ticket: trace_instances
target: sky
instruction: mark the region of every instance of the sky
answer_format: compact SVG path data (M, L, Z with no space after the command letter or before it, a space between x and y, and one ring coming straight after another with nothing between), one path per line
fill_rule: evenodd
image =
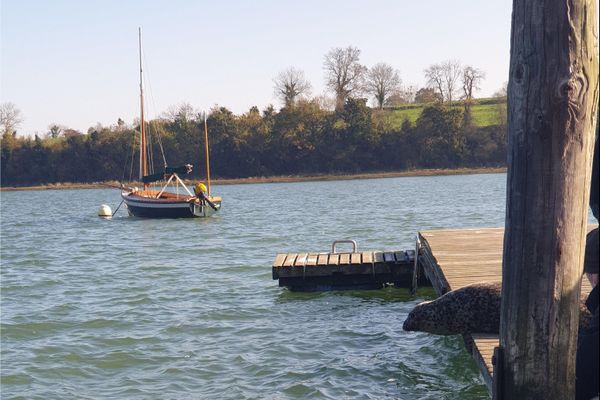
M138 26L142 29L145 91L149 118L157 117L174 106L189 102L197 111L207 111L216 105L226 107L237 114L245 113L253 106L263 109L272 103L277 109L282 105L274 94L273 80L279 72L291 67L304 71L315 96L328 94L324 82L323 60L327 52L334 48L353 46L361 49L360 62L368 68L382 61L397 69L404 85L423 87L425 83L423 70L432 64L452 60L481 69L487 74L476 97L487 97L498 91L508 80L511 4L508 0L485 1L317 0L194 1L190 0L0 0L0 103L12 102L20 111L23 118L18 135L46 134L50 125L57 124L84 132L97 124L112 125L120 118L130 125L139 116L139 81Z

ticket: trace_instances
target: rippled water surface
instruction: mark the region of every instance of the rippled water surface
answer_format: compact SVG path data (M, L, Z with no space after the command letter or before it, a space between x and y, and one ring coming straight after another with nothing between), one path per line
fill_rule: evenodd
M412 298L405 289L311 293L288 292L271 279L271 264L277 252L328 251L334 239L356 239L361 250L413 249L415 233L421 229L504 225L505 175L499 174L434 177L411 177L367 180L215 186L213 192L224 197L221 213L209 219L179 220L149 220L130 218L122 208L111 221L95 216L100 203L116 207L121 199L116 189L1 192L1 398L97 398L342 399L487 399L487 391L460 338L402 332L402 322L414 305L433 292L424 290Z

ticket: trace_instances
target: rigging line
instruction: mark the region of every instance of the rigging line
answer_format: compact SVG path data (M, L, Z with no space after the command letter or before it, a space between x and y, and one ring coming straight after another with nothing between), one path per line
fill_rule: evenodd
M152 87L151 82L149 69L147 65L145 54L146 53L142 52L142 56L144 61L144 65L146 65L146 73L144 77L145 83L148 90L153 107L154 115L157 115L157 109ZM164 166L166 168L168 164L167 163L165 154L160 133L156 130L157 139L163 160Z
M130 167L129 182L132 182L133 170L134 159L135 157L134 156L136 148L137 147L135 142L136 134L135 136L135 131L134 129L134 134L132 135L131 144L131 160Z
M151 145L149 146L148 147L149 157L148 157L150 161L150 165L152 169L152 173L156 172L155 171L154 166L154 151L152 151L152 146L153 148L152 141L152 128L150 128L150 124L148 124L148 134L149 138L148 143Z
M124 164L123 162L123 167L122 171L121 180L119 181L123 182L124 181L127 168L128 160L129 160L129 156L126 152L126 158Z
M157 135L157 139L162 156L165 169L167 167L167 163L163 147L160 133L156 130Z
M148 129L146 129L146 140L147 146L145 150L146 154L147 166L148 170L147 173L149 174L153 174L154 170L152 164L152 136Z
M153 157L152 144L152 135L150 125L149 123L147 132L148 138L148 146L146 150L148 155L148 160L150 172L148 172L152 174L155 172L154 167Z

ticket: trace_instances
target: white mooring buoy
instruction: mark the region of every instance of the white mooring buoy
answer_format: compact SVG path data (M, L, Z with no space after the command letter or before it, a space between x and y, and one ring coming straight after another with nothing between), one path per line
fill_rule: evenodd
M112 217L112 211L109 205L104 204L100 206L100 207L98 210L98 216L103 217Z

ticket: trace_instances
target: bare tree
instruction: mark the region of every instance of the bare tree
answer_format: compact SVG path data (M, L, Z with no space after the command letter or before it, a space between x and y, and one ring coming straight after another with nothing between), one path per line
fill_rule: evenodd
M401 81L398 72L390 65L383 63L378 63L368 71L366 84L368 92L374 96L377 101L379 108L382 109L385 102L391 94L399 91Z
M485 77L485 73L483 71L470 66L465 66L463 70L462 80L462 84L463 88L464 98L466 102L470 103L473 97L473 92L481 88L479 86Z
M362 90L366 68L359 63L360 51L357 47L348 46L347 48L334 48L327 53L324 60L324 65L326 84L335 94L336 98L336 109L341 109L345 103L346 99Z
M303 70L298 70L293 67L289 67L289 68L279 73L274 80L274 91L276 96L281 99L286 107L290 107L294 105L296 100L299 96L310 94L311 85L305 77Z
M461 64L455 60L449 60L438 64L434 64L432 65L424 71L428 86L438 91L444 101L451 102L455 97L459 80L462 74Z
M163 114L165 118L175 122L183 123L187 123L193 120L199 114L190 103L184 102L177 105L173 105L169 107L167 111Z
M464 125L469 127L472 123L471 106L474 91L479 90L479 85L485 76L484 72L480 70L470 66L465 66L463 69L462 78L462 82L464 105Z
M16 134L16 130L23 121L21 114L21 111L17 108L15 104L10 102L0 104L0 128L3 134Z
M433 64L424 70L425 76L427 80L427 86L431 88L439 94L442 102L444 101L445 95L445 90L444 79L443 68L441 64Z
M443 76L445 87L446 100L451 103L455 96L455 95L458 90L458 84L462 74L462 68L460 62L454 60L450 60L442 63Z

